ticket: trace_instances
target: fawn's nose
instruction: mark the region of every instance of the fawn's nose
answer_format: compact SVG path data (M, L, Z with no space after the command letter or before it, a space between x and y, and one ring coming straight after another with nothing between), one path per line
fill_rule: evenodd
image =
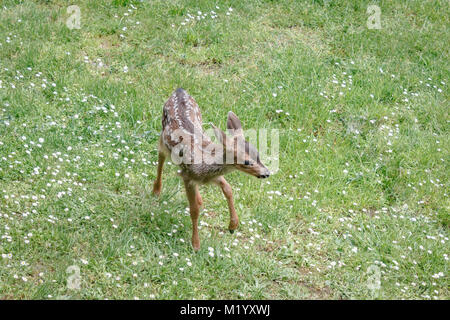
M268 178L270 175L270 173L268 169L265 170L257 177L261 179Z

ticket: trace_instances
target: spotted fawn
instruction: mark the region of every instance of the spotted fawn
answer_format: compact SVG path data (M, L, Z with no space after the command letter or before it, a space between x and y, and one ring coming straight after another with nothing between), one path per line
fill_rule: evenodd
M201 247L198 232L198 221L200 208L204 202L198 190L199 184L214 183L220 187L228 203L230 215L230 220L228 228L231 233L238 227L239 219L235 210L231 187L224 178L225 174L236 169L259 178L267 178L271 172L261 163L257 149L245 140L241 123L237 116L230 110L227 120L227 128L230 135L226 135L222 130L212 125L218 143L213 142L203 130L202 116L198 104L184 89L179 88L171 96L163 106L162 131L159 139L157 176L153 186L153 194L159 196L162 185L162 171L165 160L170 156L174 163L180 166L179 174L183 179L189 204L192 223L192 246L196 252Z

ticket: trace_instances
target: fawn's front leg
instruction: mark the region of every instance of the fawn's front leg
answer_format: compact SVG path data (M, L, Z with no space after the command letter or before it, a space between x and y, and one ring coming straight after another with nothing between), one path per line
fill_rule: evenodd
M194 250L197 251L200 249L200 242L198 232L198 220L200 208L199 201L201 198L198 190L198 186L190 181L185 179L184 181L186 192L190 207L190 213L192 224L192 245Z
M223 176L219 176L215 181L221 188L227 200L230 214L229 230L231 234L232 233L237 229L239 223L239 219L237 215L234 207L234 203L232 193L232 189Z

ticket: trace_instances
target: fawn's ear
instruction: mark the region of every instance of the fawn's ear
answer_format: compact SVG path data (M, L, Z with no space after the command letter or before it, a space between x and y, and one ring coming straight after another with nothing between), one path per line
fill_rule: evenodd
M229 111L227 121L227 127L230 134L234 136L242 136L243 134L243 132L241 122L237 116L231 111Z
M226 142L226 134L220 129L213 125L214 133L219 142L225 146Z

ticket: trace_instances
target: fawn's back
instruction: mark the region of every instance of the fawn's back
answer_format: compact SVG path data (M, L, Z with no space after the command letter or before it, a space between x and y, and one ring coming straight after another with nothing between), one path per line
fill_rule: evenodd
M169 153L183 158L183 161L179 164L181 168L181 175L195 181L204 182L224 173L227 169L225 165L217 163L206 163L204 160L208 147L213 146L213 151L215 145L207 135L203 133L201 111L195 100L183 89L179 87L171 96L164 105L163 109L161 143L163 144L162 148L167 155Z
M183 89L179 87L171 96L164 105L163 110L162 124L163 130L163 138L166 145L170 150L180 142L179 139L175 138L172 133L179 130L188 135L193 136L196 130L202 133L202 116L198 105L194 99Z

